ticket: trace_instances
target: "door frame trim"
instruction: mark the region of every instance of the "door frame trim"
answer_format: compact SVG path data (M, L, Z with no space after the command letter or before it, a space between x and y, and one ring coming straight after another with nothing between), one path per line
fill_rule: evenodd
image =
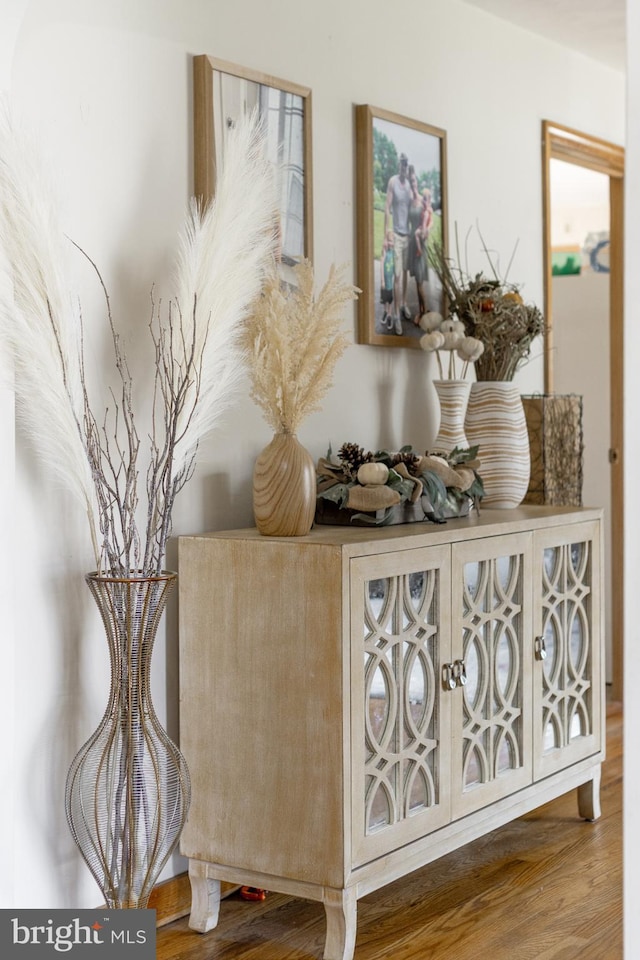
M542 120L543 245L545 334L544 357L544 392L552 394L554 387L554 364L551 231L550 159L558 159L606 174L610 184L610 302L609 306L610 356L610 446L618 457L611 465L611 555L612 699L622 701L623 677L624 595L624 495L623 476L624 470L623 423L624 271L624 183L625 153L623 147L548 120Z

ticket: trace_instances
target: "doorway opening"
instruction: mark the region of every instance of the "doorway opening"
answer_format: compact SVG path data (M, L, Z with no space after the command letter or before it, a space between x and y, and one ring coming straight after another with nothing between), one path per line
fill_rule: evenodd
M542 121L545 296L545 393L580 393L583 397L583 428L585 452L585 504L605 507L605 632L607 652L607 676L612 700L622 701L624 572L623 567L623 216L624 148L548 121Z

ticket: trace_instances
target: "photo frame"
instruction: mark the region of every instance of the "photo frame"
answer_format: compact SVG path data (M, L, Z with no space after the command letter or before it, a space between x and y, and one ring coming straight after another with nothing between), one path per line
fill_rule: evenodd
M443 290L428 257L428 248L439 244L447 255L446 133L443 129L362 103L355 107L356 159L357 282L362 291L358 301L358 339L360 343L396 347L418 348L423 332L417 322L421 313L431 310L444 314ZM415 190L410 184L415 176Z
M194 194L206 201L214 196L217 163L224 150L225 130L232 127L236 118L257 108L265 123L267 151L276 168L281 221L281 263L284 277L303 258L311 259L313 254L311 113L311 89L205 55L193 57L194 120Z

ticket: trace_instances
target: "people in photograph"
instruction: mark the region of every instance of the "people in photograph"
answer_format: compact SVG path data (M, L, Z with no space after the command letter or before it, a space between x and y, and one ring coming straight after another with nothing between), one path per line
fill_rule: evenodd
M409 213L410 236L408 262L410 276L415 279L418 307L418 314L413 320L418 325L421 316L427 312L427 304L425 284L428 278L428 270L426 256L426 250L430 225L424 198L418 187L418 179L415 171L411 170L409 176L412 195Z
M390 177L387 188L384 221L384 236L391 228L394 236L394 259L393 331L398 335L402 334L402 319L411 320L412 316L406 304L406 296L408 279L409 227L409 212L412 194L408 173L409 164L407 154L400 153L398 173Z
M428 221L428 229L431 228L433 221L433 217L432 194L430 189L425 188L422 190L422 194L425 210L425 216Z
M434 215L431 190L425 187L422 192L424 208L423 213L423 222L421 228L421 232L423 264L423 294L424 298L425 312L431 309L428 302L427 294L429 279L429 236L433 225Z
M394 295L395 260L394 243L394 234L392 230L388 230L384 237L380 260L380 271L381 293L380 298L383 305L383 311L382 326L390 331L394 329L393 303Z

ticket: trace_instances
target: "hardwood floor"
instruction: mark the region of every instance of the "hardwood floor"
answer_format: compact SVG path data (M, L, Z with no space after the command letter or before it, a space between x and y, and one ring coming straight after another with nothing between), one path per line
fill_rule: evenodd
M566 795L360 900L355 960L622 960L622 713L619 704L608 705L607 752L601 791L602 818L593 824L578 819L575 791ZM189 930L186 917L157 930L157 960L316 960L323 955L325 925L322 905L271 893L263 903L248 903L233 895L222 902L218 927L204 936Z

